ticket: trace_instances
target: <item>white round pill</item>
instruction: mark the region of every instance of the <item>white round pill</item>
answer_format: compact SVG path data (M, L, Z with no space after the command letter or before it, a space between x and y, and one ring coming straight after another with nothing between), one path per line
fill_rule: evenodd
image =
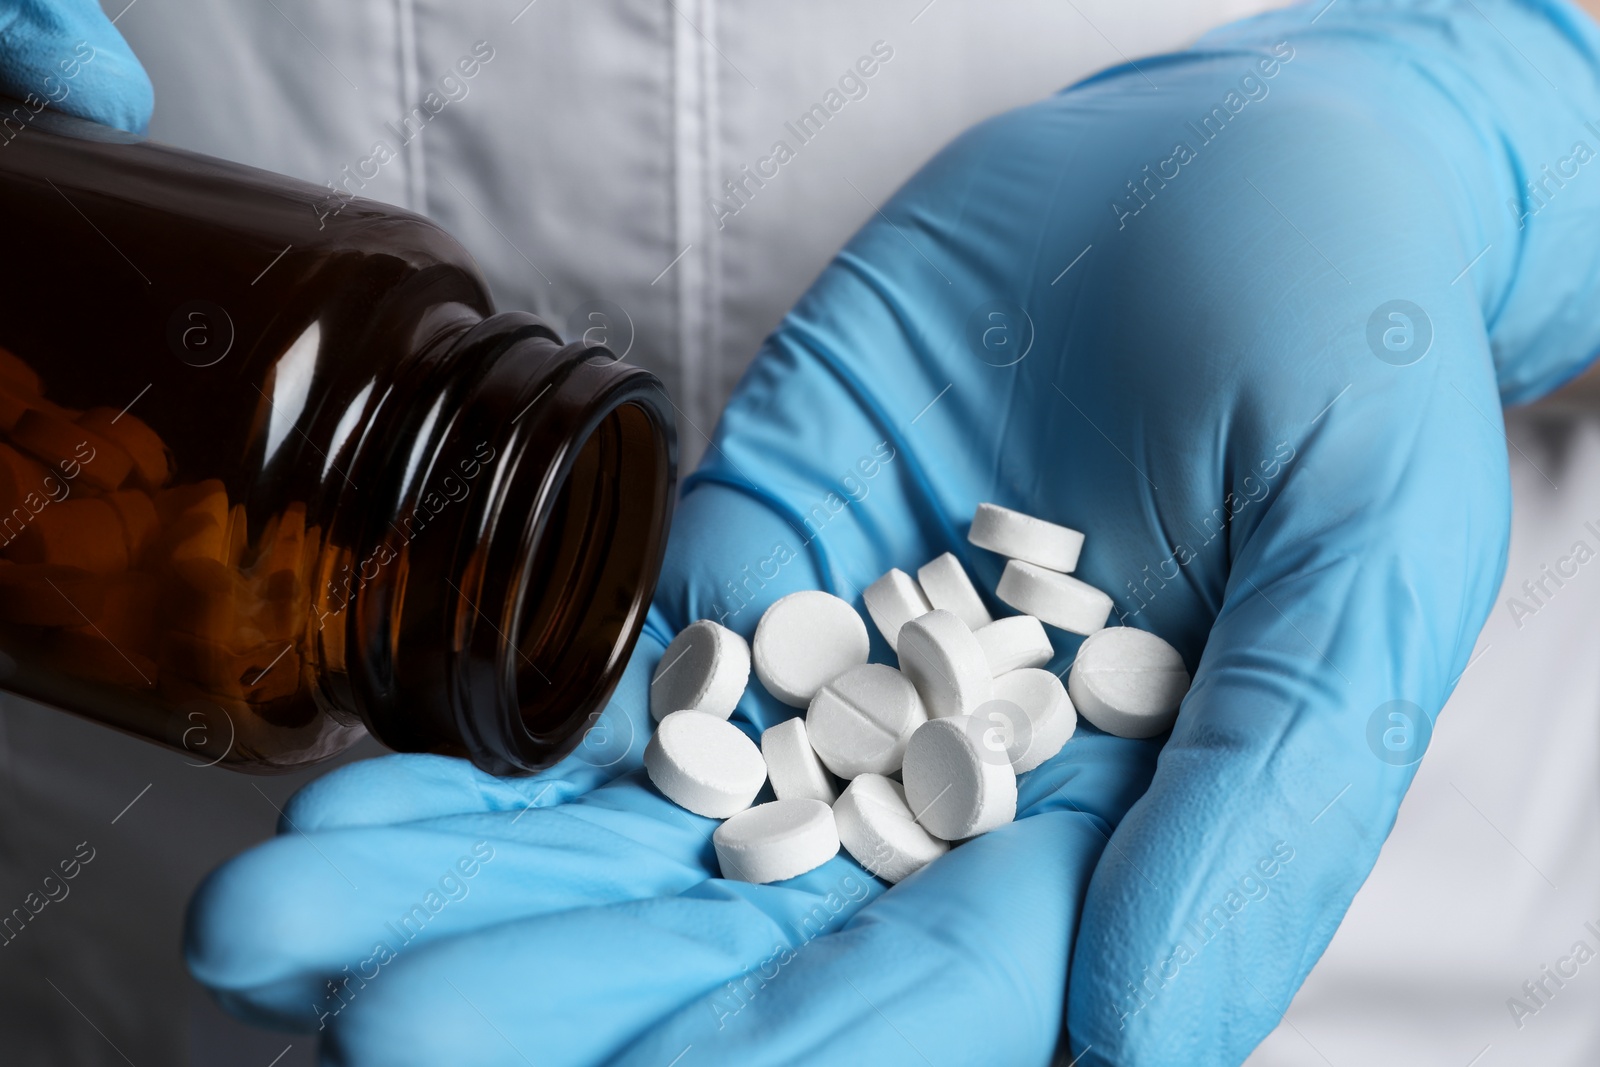
M919 823L933 835L950 842L976 836L1014 820L1017 800L1016 777L1004 750L994 752L980 745L981 730L969 715L931 720L917 730L908 744L902 774L906 799Z
M1085 536L1079 531L990 503L983 503L978 506L969 531L969 542L1011 558L1021 560L1062 573L1069 573L1075 569Z
M768 883L790 879L820 866L839 853L840 842L832 810L826 803L812 799L788 799L765 803L735 814L713 832L713 843L723 878L753 883Z
M973 632L986 657L992 674L997 677L1018 669L1045 666L1054 655L1054 649L1040 621L1033 616L1021 615L1001 618Z
M952 612L936 609L902 627L899 654L901 668L915 685L930 716L935 718L967 714L990 697L992 674L982 648L971 631Z
M1014 771L1020 774L1034 769L1059 753L1075 731L1077 716L1066 689L1059 678L1050 671L1025 667L995 678L993 700L979 709L978 717L999 705L1005 705L1010 714L1023 716L1026 722L1013 725L1007 750Z
M907 740L928 717L913 681L895 669L881 664L864 664L851 669L819 689L806 712L806 733L814 750L828 768L842 778L850 779L864 773L890 774L900 768Z
M867 872L892 884L900 881L948 851L947 843L934 837L916 822L900 783L876 774L865 774L854 779L835 804L833 810L841 845Z
M1150 738L1172 727L1181 702L1190 685L1190 677L1178 652L1168 643L1154 635L1127 625L1102 629L1084 641L1074 661L1068 681L1068 692L1079 713L1100 729L1123 738Z
M650 687L650 710L657 722L675 710L696 710L725 719L729 717L746 689L751 666L749 646L743 637L711 620L698 620L682 630L667 647L655 670Z
M900 629L905 623L926 613L932 608L917 581L904 571L893 568L862 591L864 604L875 625L892 650L896 648Z
M1007 604L1048 624L1078 634L1092 634L1104 626L1114 604L1106 593L1076 578L1024 561L1013 559L1008 561L997 588L997 596Z
M991 622L992 618L966 572L955 555L946 552L918 569L918 580L932 609L947 610L954 614L970 629L975 631Z
M804 719L797 716L767 729L761 736L761 753L767 765L767 773L777 799L815 799L831 805L837 796L833 782L812 747Z
M777 699L792 707L806 707L819 688L852 667L865 663L869 654L869 636L861 617L849 603L823 591L800 591L778 599L763 615L755 631L752 652L755 673L766 689Z
M697 814L712 818L726 818L749 807L766 780L766 766L756 745L733 723L702 712L683 710L662 718L644 752L644 764L649 778L669 800Z

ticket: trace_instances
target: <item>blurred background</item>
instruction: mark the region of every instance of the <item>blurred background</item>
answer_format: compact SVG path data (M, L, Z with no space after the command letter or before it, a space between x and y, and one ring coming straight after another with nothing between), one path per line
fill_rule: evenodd
M1185 46L1209 28L1273 5L1252 0L890 0L779 5L691 0L265 0L110 0L105 5L149 71L157 96L152 138L406 207L434 218L471 249L503 309L533 310L570 336L598 327L606 344L664 377L678 405L685 466L696 462L727 395L766 334L852 232L937 149L973 122L1052 92L1109 65ZM1533 618L1517 622L1497 607L1376 871L1324 959L1252 1065L1600 1063L1600 963L1584 968L1519 1027L1506 1003L1581 938L1600 948L1600 850L1600 671L1594 651L1600 605L1593 577L1583 573ZM315 1039L254 1030L225 1016L183 970L181 916L195 884L222 860L272 833L281 804L313 774L257 779L212 769L52 710L0 695L0 910L9 909L85 841L95 854L63 898L0 947L0 1026L9 1063L302 1067L315 1061ZM1600 512L1600 424L1581 407L1550 405L1512 421L1517 512L1508 588L1563 553ZM877 68L809 140L789 130L869 55ZM782 138L795 154L760 182L747 176ZM440 82L467 55L481 60L477 75L442 90ZM447 99L437 114L416 110L431 91ZM347 759L377 754L369 741ZM395 157L374 162L381 142Z

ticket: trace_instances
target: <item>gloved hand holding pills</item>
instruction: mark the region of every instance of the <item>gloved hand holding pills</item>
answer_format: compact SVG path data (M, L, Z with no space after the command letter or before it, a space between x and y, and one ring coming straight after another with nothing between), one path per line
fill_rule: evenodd
M1481 0L1462 6L1386 2L1298 5L1217 30L1192 51L1116 69L966 132L884 200L762 346L684 485L659 588L628 672L582 748L534 779L494 779L446 757L392 757L340 769L298 795L281 836L218 871L191 913L191 969L235 1008L279 1025L325 1031L325 1054L339 1063L924 1064L1237 1065L1277 1023L1375 861L1415 770L1370 741L1372 718L1399 700L1431 718L1464 669L1499 582L1510 525L1501 405L1538 397L1583 368L1600 346L1588 305L1600 184L1573 180L1534 213L1515 179L1563 156L1600 104L1591 48L1557 4ZM477 842L495 857L380 966L373 945Z
M1117 736L1148 738L1170 729L1190 679L1179 654L1159 637L1131 628L1104 629L1112 601L1102 592L1065 574L1076 565L1083 533L996 505L982 504L972 525L971 542L1009 558L1001 599L1030 606L1086 637L1066 686L1043 666L1054 650L1039 619L1026 614L993 620L959 560L948 552L918 569L918 580L895 568L864 590L864 604L885 641L898 650L901 669L868 662L869 637L852 605L823 591L790 593L767 609L755 631L754 654L739 635L708 619L690 625L665 649L651 682L651 713L660 723L643 756L650 779L666 797L696 814L728 820L712 835L723 877L758 883L787 880L823 865L843 847L866 871L894 884L945 853L949 845L1012 822L1017 810L1017 775L1057 755L1077 725L1072 692L1091 723ZM784 704L807 707L806 714L766 728L759 747L726 720L747 685L752 663L764 687ZM751 806L769 777L775 799ZM840 797L833 776L849 782Z

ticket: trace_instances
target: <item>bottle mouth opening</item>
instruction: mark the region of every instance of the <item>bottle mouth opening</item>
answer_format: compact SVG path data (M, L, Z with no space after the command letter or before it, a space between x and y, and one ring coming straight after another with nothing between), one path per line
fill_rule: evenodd
M491 774L516 774L544 770L571 752L608 702L634 649L661 570L676 485L676 443L671 403L657 377L583 344L561 345L554 332L530 315L502 312L444 340L439 358L418 368L413 385L393 400L396 410L425 413L388 427L359 478L378 487L351 502L351 555L378 572L360 586L339 629L338 660L347 679L349 701L377 738L397 751L427 751L464 757Z
M534 527L521 582L524 609L512 634L510 662L521 723L536 746L565 754L601 710L633 646L652 593L660 564L664 495L670 494L673 478L671 454L660 419L638 402L624 402L606 413L573 453L573 459L548 497L551 504Z

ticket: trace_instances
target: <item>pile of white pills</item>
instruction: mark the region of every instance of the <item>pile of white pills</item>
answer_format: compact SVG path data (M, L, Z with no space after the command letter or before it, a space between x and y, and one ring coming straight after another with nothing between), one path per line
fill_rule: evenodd
M1129 626L1106 627L1113 603L1105 593L1071 576L1085 539L1080 532L986 502L979 506L968 535L972 544L1008 557L995 596L1025 614L994 619L958 558L946 552L911 574L893 569L864 590L865 611L898 659L899 668L869 662L870 638L862 618L848 602L822 591L802 591L783 597L764 612L751 643L709 619L692 623L666 649L651 682L651 710L658 723L643 760L651 781L669 800L699 815L726 820L712 836L723 877L757 883L786 880L816 868L844 849L870 873L894 884L960 843L1015 819L1018 776L1054 757L1072 736L1080 713L1102 731L1129 738L1155 737L1171 727L1191 681L1180 655L1161 638ZM806 713L765 730L758 745L728 719L747 687L752 669L769 694ZM1085 636L1066 684L1046 668L1056 653L1044 625ZM769 781L776 800L751 806Z

